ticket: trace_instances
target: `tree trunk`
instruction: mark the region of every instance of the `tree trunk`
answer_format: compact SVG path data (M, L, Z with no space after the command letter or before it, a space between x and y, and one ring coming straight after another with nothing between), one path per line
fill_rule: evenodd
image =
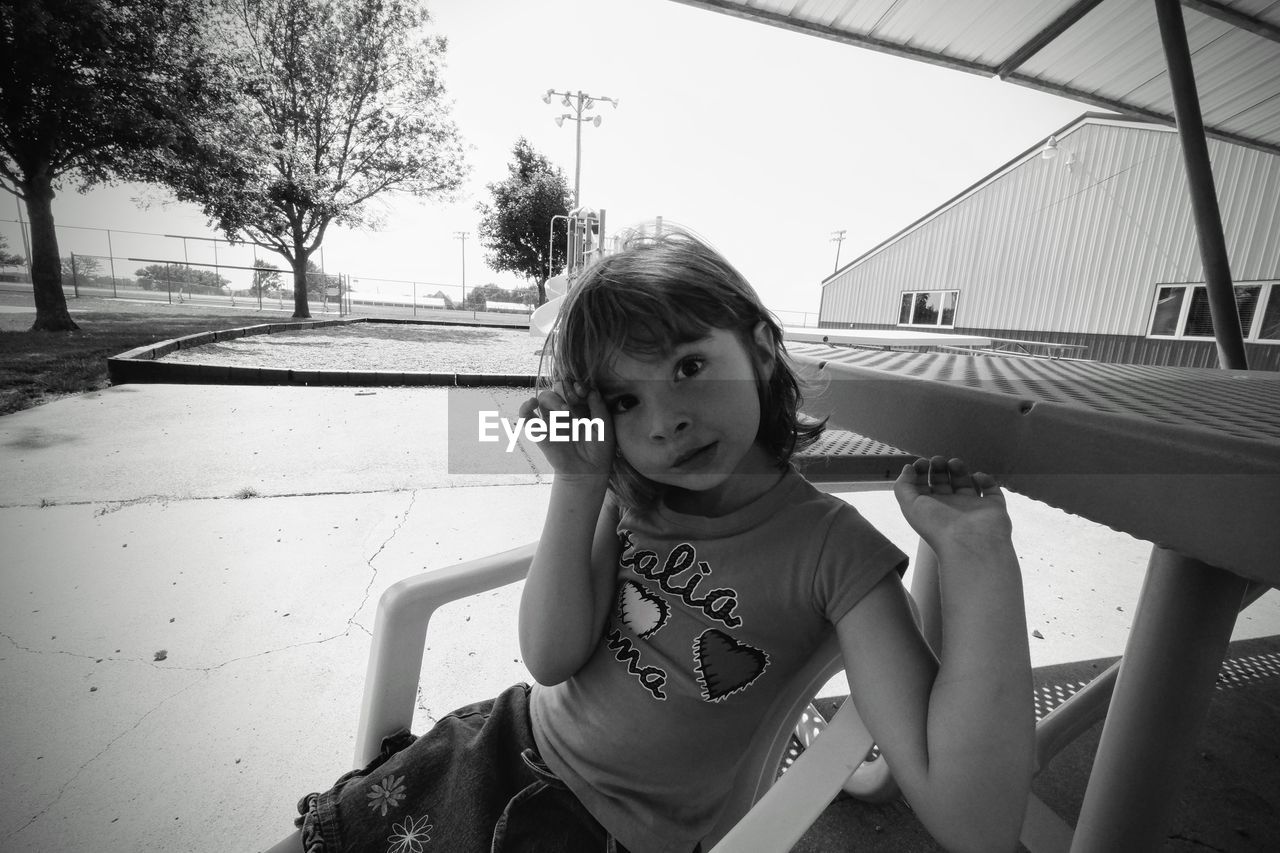
M294 299L294 312L292 316L295 319L310 319L308 293L307 266L309 255L303 247L297 245L293 259Z
M546 294L546 283L548 279L546 276L540 276L535 279L538 297L537 303L539 307L547 302Z
M62 286L62 271L52 209L53 192L51 180L42 174L31 178L22 186L31 230L31 257L29 261L36 311L31 331L77 331L79 327L70 316Z

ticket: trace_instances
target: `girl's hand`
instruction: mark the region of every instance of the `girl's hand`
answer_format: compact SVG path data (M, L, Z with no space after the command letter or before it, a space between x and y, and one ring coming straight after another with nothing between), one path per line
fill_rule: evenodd
M903 468L894 486L894 492L904 516L916 532L939 554L958 548L982 553L997 546L1010 544L1011 526L1004 495L992 476L979 472L969 473L964 461L935 456L930 459L919 459Z
M611 471L615 450L614 432L609 411L597 389L586 390L579 382L567 387L564 383L557 383L554 388L544 390L524 402L519 411L520 417L526 419L542 419L550 429L552 413L558 411L567 412L570 419L588 418L601 420L604 425L603 440L597 440L595 430L582 430L579 441L552 441L548 439L537 442L539 447L559 477L608 477Z

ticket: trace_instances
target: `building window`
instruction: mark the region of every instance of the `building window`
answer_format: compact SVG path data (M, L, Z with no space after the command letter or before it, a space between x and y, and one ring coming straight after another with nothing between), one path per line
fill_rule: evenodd
M902 295L898 325L936 327L953 327L956 308L958 300L958 290L937 290L905 292Z
M1202 285L1159 285L1156 290L1149 336L1167 338L1213 339L1213 330L1206 287ZM1237 312L1240 319L1242 338L1252 341L1280 341L1280 282L1237 284L1235 290Z

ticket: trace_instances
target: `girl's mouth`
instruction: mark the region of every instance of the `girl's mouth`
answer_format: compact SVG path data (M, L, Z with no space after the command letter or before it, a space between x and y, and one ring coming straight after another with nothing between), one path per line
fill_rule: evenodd
M717 441L687 452L678 457L671 467L675 469L699 467L711 459L717 446Z

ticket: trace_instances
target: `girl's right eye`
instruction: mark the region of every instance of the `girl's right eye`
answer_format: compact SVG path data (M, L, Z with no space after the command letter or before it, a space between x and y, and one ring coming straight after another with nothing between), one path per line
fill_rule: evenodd
M633 395L625 394L612 399L608 404L610 411L614 414L620 414L624 413L635 406L638 401Z

